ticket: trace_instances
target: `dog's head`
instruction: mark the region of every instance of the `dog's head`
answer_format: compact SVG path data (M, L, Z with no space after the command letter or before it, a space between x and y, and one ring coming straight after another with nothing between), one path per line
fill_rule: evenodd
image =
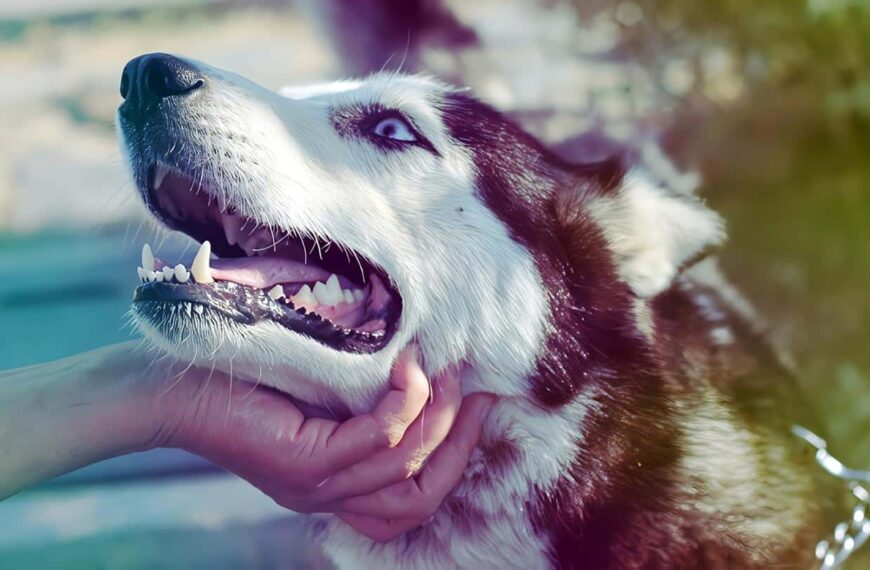
M473 366L469 382L499 393L521 394L551 331L550 298L538 259L559 257L556 226L566 220L559 210L581 207L600 227L623 278L642 297L664 289L683 262L720 236L718 220L693 200L659 191L655 185L623 186L613 169L576 169L553 158L532 139L494 111L461 92L430 79L384 74L362 80L271 92L240 77L192 61L152 53L132 60L124 70L117 118L123 149L144 202L162 223L210 246L202 249L191 267L163 266L145 254L134 302L135 319L148 338L173 354L267 383L310 402L365 408L380 394L398 350L417 340L429 373L463 362ZM583 188L583 200L565 200L565 188Z

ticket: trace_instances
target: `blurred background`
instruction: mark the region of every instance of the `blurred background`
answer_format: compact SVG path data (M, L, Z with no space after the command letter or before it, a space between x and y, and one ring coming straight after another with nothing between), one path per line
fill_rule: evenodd
M37 363L131 337L125 318L142 241L160 244L160 251L184 248L184 241L154 233L127 177L112 127L121 69L129 58L148 51L170 51L236 71L271 88L390 69L427 72L473 89L570 159L601 156L615 144L661 143L683 170L701 176L703 197L727 219L731 238L721 258L727 273L768 319L773 340L793 352L804 386L828 429L834 452L855 467L870 468L870 60L870 3L865 0L489 0L245 0L0 0L0 287L0 369ZM321 567L323 562L306 551L296 520L250 487L183 453L162 451L103 463L0 503L0 568Z

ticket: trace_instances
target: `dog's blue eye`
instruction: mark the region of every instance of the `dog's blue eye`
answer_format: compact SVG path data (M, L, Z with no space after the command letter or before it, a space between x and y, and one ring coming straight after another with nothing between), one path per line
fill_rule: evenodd
M381 120L376 124L373 130L374 134L378 136L394 140L409 142L415 142L418 140L410 126L402 120L396 117L389 117Z

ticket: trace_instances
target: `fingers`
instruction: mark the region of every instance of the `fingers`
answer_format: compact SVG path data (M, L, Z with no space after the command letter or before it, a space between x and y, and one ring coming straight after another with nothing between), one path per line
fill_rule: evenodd
M341 513L338 516L358 532L377 542L386 542L414 528L419 525L421 521L416 519L386 520L368 516L349 513Z
M433 401L425 407L420 415L407 431L399 445L392 449L385 449L362 461L332 476L317 492L318 499L327 502L351 496L364 495L410 477L417 473L429 456L444 440L450 431L459 410L462 398L459 380L455 375L444 375L434 383Z
M443 500L459 481L467 465L472 452L479 439L483 423L495 400L493 395L478 393L465 398L455 424L450 434L432 455L426 465L417 477L399 482L372 493L339 501L335 505L335 511L356 515L394 520L414 520L418 523L435 512ZM388 529L395 529L402 525L393 522Z
M253 389L244 382L231 382L222 372L193 369L172 380L175 384L161 402L175 419L172 431L160 444L173 447L182 447L196 453L219 457L237 450L256 450L269 452L263 442L276 442L282 439L288 439L297 433L305 421L304 415L286 398L269 390Z
M430 383L418 363L416 347L409 347L400 355L391 374L391 389L371 413L357 416L341 424L325 420L305 418L289 400L272 391L225 382L217 372L191 382L183 397L173 396L184 416L166 442L198 453L247 479L282 505L301 512L341 512L376 540L387 540L412 528L433 512L461 476L479 436L481 423L494 398L480 393L462 400L459 378L454 375L444 375L436 383L432 401L427 405ZM416 478L410 480L425 462L427 467Z
M410 345L400 354L391 374L391 389L372 412L353 417L337 427L327 440L319 456L326 470L332 472L345 468L366 458L382 448L395 446L401 441L407 430L423 409L429 397L429 384L428 379L417 361L417 349L415 345Z

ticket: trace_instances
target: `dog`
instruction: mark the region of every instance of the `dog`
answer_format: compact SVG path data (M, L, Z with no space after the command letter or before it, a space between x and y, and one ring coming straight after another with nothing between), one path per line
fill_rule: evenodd
M428 375L462 363L462 392L485 391L500 395L461 483L421 527L387 543L374 543L332 516L318 517L313 525L326 553L341 568L537 568L810 567L815 543L830 527L810 457L793 441L788 429L802 405L783 361L766 341L751 306L720 276L712 252L725 241L724 222L688 189L673 184L633 150L590 164L567 163L471 93L425 77L383 72L363 79L270 91L239 76L169 54L146 54L129 62L123 72L117 123L124 155L143 201L161 223L202 243L192 265L165 265L146 247L132 311L144 336L167 353L267 384L301 401L352 414L369 410L387 389L389 372L401 348L416 341Z

